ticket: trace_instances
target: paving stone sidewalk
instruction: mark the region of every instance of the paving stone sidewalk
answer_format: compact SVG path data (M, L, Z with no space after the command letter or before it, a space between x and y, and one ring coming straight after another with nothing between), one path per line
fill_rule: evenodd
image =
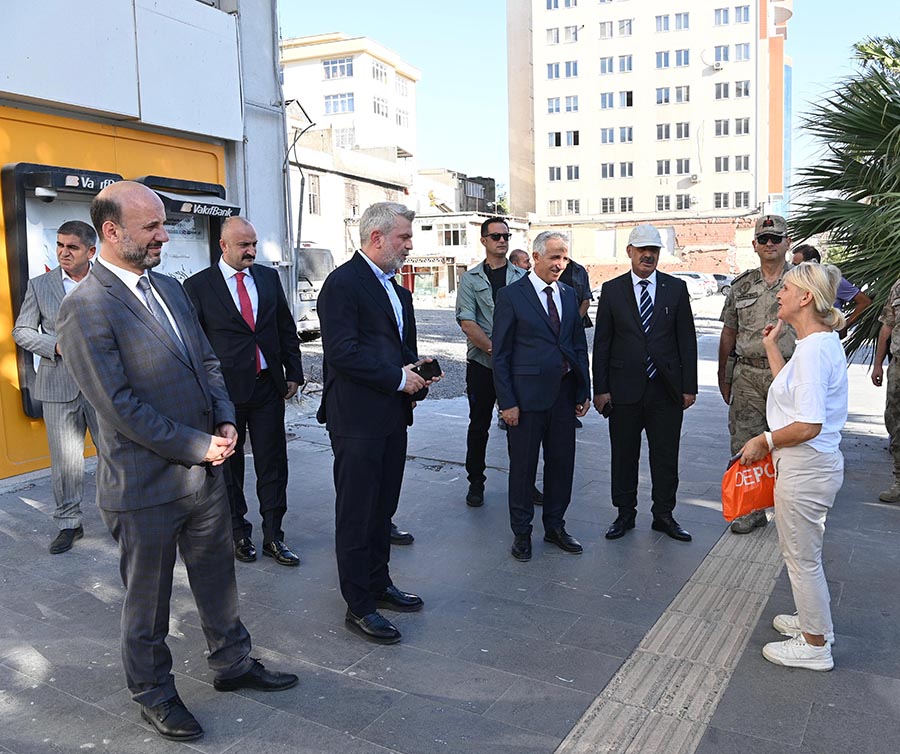
M862 367L851 366L851 419L844 437L847 477L827 527L825 555L837 626L836 669L828 675L777 668L761 659L761 644L773 639L771 616L792 606L785 575L772 565L750 586L748 602L729 611L730 587L706 604L690 595L718 563L731 539L718 508L718 488L727 451L725 408L715 386L715 333L701 334L701 396L684 420L677 519L695 535L692 544L678 543L650 530L648 470L642 466L639 526L620 541L608 542L602 536L614 513L608 501L608 440L604 421L593 411L578 434L577 472L567 528L585 544L585 554L572 557L541 541L537 523L534 559L519 564L509 556L505 439L492 430L485 506L474 510L465 505L464 445L467 402L434 396L418 407L397 523L417 536L413 546L393 549L391 570L398 586L423 595L426 611L395 618L405 640L392 648L368 644L345 630L333 552L333 492L328 437L305 410L292 412L287 543L301 553L301 567L288 570L267 559L237 566L242 614L263 662L299 673L300 686L284 693L217 694L205 661L205 645L182 567L176 573L170 637L179 692L206 730L205 738L187 745L162 741L143 723L125 688L118 648L122 593L115 549L93 503L85 505L85 536L67 555L50 556L52 494L46 473L0 482L0 751L14 754L98 751L117 754L183 751L366 754L380 752L423 754L594 752L804 752L900 752L900 653L898 649L900 507L877 503L877 492L889 482L890 463L880 414L883 397L871 386ZM666 702L677 683L628 696L650 655L700 663L682 677L712 691L700 710ZM606 741L592 737L604 698L616 701L625 718L639 721ZM746 550L772 555L773 527L740 540ZM689 641L713 617L721 626L704 642ZM738 642L720 624L746 632ZM671 732L690 730L675 746ZM662 726L642 725L652 715ZM715 651L722 640L734 650Z

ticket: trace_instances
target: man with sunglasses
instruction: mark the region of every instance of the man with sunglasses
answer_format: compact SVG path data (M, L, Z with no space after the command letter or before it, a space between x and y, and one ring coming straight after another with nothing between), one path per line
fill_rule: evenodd
M783 276L792 267L785 259L790 243L785 219L777 215L763 215L755 223L753 247L760 259L760 266L745 272L735 278L726 299L720 319L723 323L718 351L718 383L722 397L729 406L729 426L731 454L736 454L750 438L768 430L766 419L766 397L773 378L763 344L762 332L765 326L776 322L778 315L777 293L781 290ZM746 534L768 523L765 510L758 510L732 521L731 532L738 534ZM792 327L785 325L778 340L779 349L786 360L793 354L796 336Z
M485 260L477 264L463 274L458 285L456 307L456 319L467 338L467 359L466 388L469 404L469 423L467 435L466 469L469 485L466 501L470 507L480 507L484 501L486 450L496 397L494 385L491 338L493 327L494 306L500 289L524 277L527 272L507 261L510 234L507 222L501 217L491 217L481 225L481 242L485 249Z

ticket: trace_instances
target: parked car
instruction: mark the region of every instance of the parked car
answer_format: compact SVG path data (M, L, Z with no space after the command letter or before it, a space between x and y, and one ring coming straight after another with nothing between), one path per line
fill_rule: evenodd
M318 295L325 279L336 266L331 251L309 242L301 242L298 246L298 259L296 296L295 301L298 334L302 341L312 340L320 335L320 328L316 305Z
M705 280L701 273L682 271L668 273L675 277L684 280L687 285L689 294L692 299L698 299L712 294L709 281Z
M714 273L713 276L717 282L718 292L727 295L730 290L734 275L717 273Z

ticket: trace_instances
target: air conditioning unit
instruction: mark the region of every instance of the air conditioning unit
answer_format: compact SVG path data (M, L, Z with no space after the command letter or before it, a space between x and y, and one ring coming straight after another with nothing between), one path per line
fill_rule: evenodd
M700 182L701 178L699 174L691 174L690 177L690 181L695 184Z
M719 71L723 70L724 66L723 62L718 61L713 63L713 70L718 71Z

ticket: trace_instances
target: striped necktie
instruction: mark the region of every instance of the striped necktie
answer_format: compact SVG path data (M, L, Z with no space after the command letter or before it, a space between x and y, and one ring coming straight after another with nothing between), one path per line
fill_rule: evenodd
M653 303L648 290L649 280L641 280L639 284L641 288L639 311L643 330L646 335L649 331L651 318L653 313ZM646 371L648 379L652 380L656 376L657 372L655 365L648 354L646 361Z

